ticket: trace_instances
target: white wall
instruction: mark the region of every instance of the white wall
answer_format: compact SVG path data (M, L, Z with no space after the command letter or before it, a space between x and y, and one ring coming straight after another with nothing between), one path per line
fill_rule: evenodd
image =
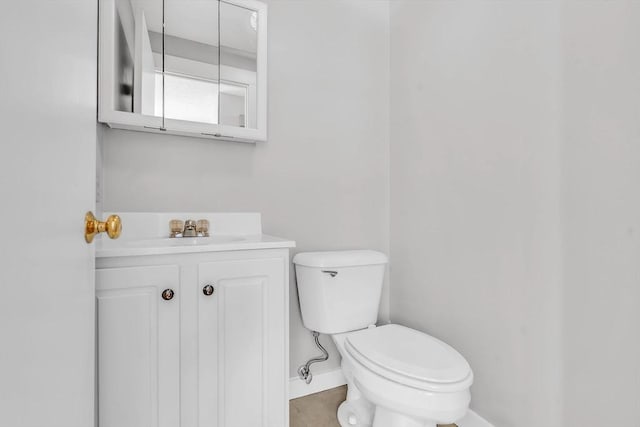
M452 344L467 357L475 371L472 407L498 427L628 425L639 420L640 286L640 192L640 143L640 3L630 0L554 1L410 1L373 1L271 0L270 5L270 142L256 146L110 130L104 130L102 202L106 210L262 211L266 231L298 240L297 251L362 247L391 250L393 289L390 309L393 320L424 330ZM292 281L292 371L315 351L300 321ZM317 373L339 366L333 346L331 361L315 368ZM384 297L382 319L390 314Z
M640 418L640 307L640 239L640 162L640 5L637 1L495 2L397 1L391 2L391 184L392 320L407 323L447 340L468 358L476 374L471 406L497 426L554 426L637 425Z
M561 123L559 11L558 2L524 1L502 2L488 1L391 1L391 316L392 320L418 328L450 343L468 359L475 373L471 407L498 427L559 426L561 421L562 387L561 375L562 266L560 182Z
M273 0L269 3L269 140L266 144L251 145L104 129L103 134L103 208L110 211L257 211L262 213L265 232L297 240L297 251L361 248L372 248L388 252L388 149L388 100L389 62L388 7L386 2L303 0ZM296 367L317 353L310 334L301 324L292 273L291 293L291 375L296 376ZM331 347L331 361L313 367L315 373L339 367L337 352L326 336L321 341ZM382 317L388 316L384 303Z
M568 1L564 10L565 86L566 109L563 192L565 241L565 381L565 426L640 425L640 167L640 3L636 1Z

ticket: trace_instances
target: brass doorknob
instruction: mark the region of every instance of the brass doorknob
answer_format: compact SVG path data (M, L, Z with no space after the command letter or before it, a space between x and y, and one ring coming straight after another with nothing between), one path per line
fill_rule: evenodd
M91 243L93 239L98 233L105 232L111 239L115 239L120 236L122 228L121 220L118 215L110 215L104 223L96 219L92 212L87 212L85 216L85 239L87 243Z

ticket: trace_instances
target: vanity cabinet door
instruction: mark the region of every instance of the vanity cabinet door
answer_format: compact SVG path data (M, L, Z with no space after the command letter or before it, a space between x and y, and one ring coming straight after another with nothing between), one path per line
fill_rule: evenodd
M286 264L283 258L272 258L211 262L199 264L198 330L199 427L282 427L288 425L288 398L286 394L287 368L287 297L285 291Z
M147 267L98 269L96 273L98 382L98 427L174 427L179 425L179 327L180 323L179 308L179 266L155 266Z

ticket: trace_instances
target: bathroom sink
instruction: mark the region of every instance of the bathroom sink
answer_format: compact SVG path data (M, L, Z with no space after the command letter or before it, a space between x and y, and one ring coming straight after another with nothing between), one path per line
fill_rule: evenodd
M247 239L241 236L233 236L217 235L219 236L186 238L161 238L141 240L137 240L126 242L126 245L132 247L174 247L197 246L223 244L241 242Z
M96 239L96 258L102 258L132 256L160 255L270 249L295 247L295 242L289 240L267 235L262 233L260 214L252 213L235 213L171 212L165 213L119 212L124 230L121 237L115 240L102 238ZM170 224L171 220L177 218L195 218L207 220L214 231L211 237L187 237L169 238ZM107 217L111 213L104 213Z

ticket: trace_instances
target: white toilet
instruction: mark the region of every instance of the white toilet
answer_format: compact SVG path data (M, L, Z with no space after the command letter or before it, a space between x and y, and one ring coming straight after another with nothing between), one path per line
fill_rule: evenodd
M392 324L375 327L387 258L383 253L367 250L299 253L294 258L301 311L304 324L310 330L331 335L342 357L342 369L348 382L348 394L338 411L338 418L342 427L354 426L393 427L434 427L438 424L454 423L465 415L470 401L470 387L473 381L472 371L465 358L447 344L424 333L400 325Z

